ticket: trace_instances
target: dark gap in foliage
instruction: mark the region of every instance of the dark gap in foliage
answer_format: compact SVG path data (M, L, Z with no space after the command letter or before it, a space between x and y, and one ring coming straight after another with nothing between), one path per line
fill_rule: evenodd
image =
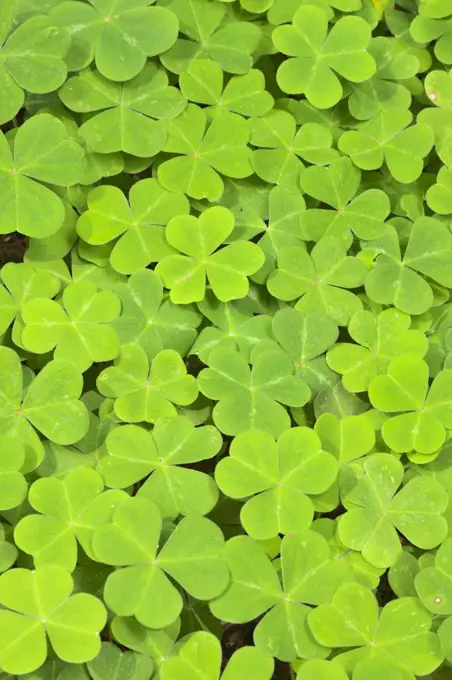
M9 234L4 234L0 235L0 268L10 262L19 263L23 261L24 254L27 248L28 241L27 237L17 232Z

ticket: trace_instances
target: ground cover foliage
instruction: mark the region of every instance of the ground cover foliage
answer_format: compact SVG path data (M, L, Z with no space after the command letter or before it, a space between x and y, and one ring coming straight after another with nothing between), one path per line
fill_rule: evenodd
M0 678L39 680L403 680L451 678L452 671L452 101L452 0L55 0L0 0L0 232L2 236L0 307Z

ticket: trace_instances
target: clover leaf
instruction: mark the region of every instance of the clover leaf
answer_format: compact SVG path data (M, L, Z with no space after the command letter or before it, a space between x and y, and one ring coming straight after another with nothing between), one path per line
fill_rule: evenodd
M64 204L56 193L40 182L49 183L61 186L70 186L78 182L84 169L84 152L80 145L68 137L64 124L55 117L43 112L31 118L20 127L15 136L12 151L4 134L0 130L0 233L9 233L16 231L38 238L44 238L54 233L62 226L65 215Z
M31 382L23 397L23 371L19 357L13 350L6 347L0 347L0 374L2 389L0 396L0 429L2 433L18 436L23 442L32 458L36 455L35 433L32 426L45 435L49 440L62 444L71 444L81 439L88 429L88 411L79 399L82 389L82 376L72 363L61 360L50 361ZM38 460L32 469L41 461Z
M253 276L253 280L259 283L264 283L275 267L276 261L281 248L298 245L303 239L304 234L300 228L300 222L302 214L305 210L306 206L304 199L298 189L294 192L275 186L270 191L268 197L268 222L264 222L254 229L249 239L264 231L263 236L259 239L258 244L265 256L265 263L257 273Z
M327 356L328 365L335 371L343 375L343 383L346 389L351 392L360 392L368 390L370 382L374 376L386 372L391 360L398 356L423 358L428 348L428 341L424 334L417 330L410 330L411 320L409 316L391 307L375 315L368 311L361 311L352 316L348 327L348 331L354 343L339 343L329 350Z
M326 411L319 415L313 429L320 439L322 448L336 458L340 470L347 464L358 460L373 450L376 439L375 433L369 421L361 415L350 415L340 418L336 414ZM325 492L315 496L312 500L316 511L328 512L338 508L340 495L339 485L340 476Z
M102 154L122 151L143 158L154 156L164 147L167 137L164 120L176 117L184 109L186 102L180 91L168 84L168 78L164 70L149 62L135 78L123 84L113 83L100 75L97 71L88 69L68 80L59 92L60 98L69 109L78 112L88 113L101 111L82 124L78 132L90 150Z
M108 576L104 591L104 598L109 608L120 616L135 616L138 621L151 628L164 628L175 621L183 606L182 596L167 576L172 578L187 592L198 599L209 600L220 594L226 588L230 575L220 555L224 540L221 530L211 521L202 517L188 517L181 520L158 553L162 523L161 517L155 505L146 498L128 498L115 509L111 523L97 530L92 540L92 547L97 559L104 563L120 567Z
M199 389L205 396L218 402L213 409L213 421L220 431L228 435L236 435L253 429L268 432L275 438L290 427L290 417L282 404L294 407L302 406L309 400L310 390L300 378L295 377L291 360L279 351L271 350L260 352L251 368L245 358L236 351L219 347L209 353L208 368L203 369L198 376Z
M112 621L111 626L111 631L114 638L118 643L128 648L136 651L151 658L156 668L159 672L175 650L175 642L179 635L181 628L181 621L179 617L174 623L162 629L151 629L146 627L141 624L133 617L123 617L115 616Z
M163 286L159 277L152 271L148 269L140 269L129 277L127 283L119 283L113 289L115 294L120 298L122 305L121 315L114 320L111 324L118 334L121 345L138 344L145 350L148 356L152 356L162 349L172 349L185 356L195 340L197 334L196 330L201 321L201 316L196 310L188 305L182 307L176 305L169 300L164 301Z
M315 638L320 644L342 648L360 648L359 656L355 650L342 653L336 658L338 662L345 663L350 669L354 669L359 661L370 659L379 661L388 659L417 675L427 675L438 667L442 660L441 647L437 635L430 631L432 618L417 599L409 597L390 602L384 606L379 615L378 603L371 591L356 583L348 583L341 586L333 597L331 604L323 604L309 614L308 619L309 625Z
M297 191L300 174L304 165L301 158L311 163L326 164L334 162L338 157L338 152L332 148L333 138L331 133L327 128L315 123L307 123L301 126L297 131L295 118L288 111L274 109L264 116L253 118L250 123L250 143L257 148L252 154L252 163L254 170L259 177L268 182L277 184L282 187L292 191Z
M410 32L413 39L418 43L425 44L435 40L434 50L434 54L439 61L447 64L452 64L452 38L451 34L452 30L450 16L446 19L446 12L450 15L449 11L445 10L444 17L437 16L433 17L423 13L415 17L410 26Z
M152 262L156 262L174 251L165 238L165 226L172 218L189 212L189 202L182 193L169 191L162 187L156 179L145 179L133 185L129 193L129 203L118 187L105 185L94 188L88 195L88 209L82 213L77 224L77 232L83 240L92 245L102 245L114 242L109 258L112 268L123 274L131 274L138 271Z
M213 634L203 631L195 632L188 640L183 641L176 656L171 657L163 666L160 674L161 680L177 680L183 677L190 677L194 669L201 669L206 680L219 680L220 674L222 649L219 640ZM255 647L241 647L230 658L221 676L221 680L270 680L273 674L274 663L272 659L266 656Z
M34 671L44 663L47 655L47 635L55 653L60 659L72 663L82 663L90 660L97 656L101 646L99 634L106 622L107 614L102 602L91 594L79 592L72 596L73 580L66 570L55 565L47 565L32 571L20 568L12 569L0 576L0 603L4 606L0 612L0 666L7 672L15 675Z
M25 451L23 446L20 442L8 438L4 436L0 436L0 511L9 510L20 505L27 495L28 487L27 483L22 473L22 469L25 461ZM2 538L4 543L4 530Z
M326 365L324 354L334 343L338 336L338 329L331 317L321 312L312 312L305 314L296 309L287 308L277 311L273 318L272 328L274 336L281 347L293 361L296 369L296 375L302 378L310 388L315 395L331 382L331 373Z
M421 276L424 275L443 286L448 286L452 280L451 270L452 258L451 252L452 236L446 226L438 220L431 217L421 217L414 222L410 233L408 243L402 259L398 234L394 227L387 225L387 230L384 236L371 242L370 247L375 249L375 262L365 281L366 292L371 300L380 304L393 305L407 314L421 314L429 309L433 301L433 293L431 285Z
M451 428L452 401L449 395L450 386L452 382L452 371L444 370L437 374L429 390L429 366L419 357L402 356L394 359L389 364L386 375L375 376L371 381L369 387L369 398L372 404L381 411L401 414L390 417L383 425L382 430L383 438L390 448L399 453L414 451L424 454L429 454L440 449L446 439L446 430Z
M26 303L22 310L22 319L24 323L22 334L22 343L28 350L41 354L48 352L55 348L55 358L73 362L83 372L96 361L107 361L115 358L119 351L118 338L115 331L107 325L119 315L120 308L119 299L109 291L98 291L93 283L81 281L70 285L63 291L63 308L57 301L44 298L36 298Z
M0 572L4 572L10 569L16 561L18 556L18 552L17 548L12 541L11 533L8 525L0 524Z
M320 109L333 107L341 98L344 91L337 74L352 82L361 82L367 80L374 75L376 68L374 59L367 51L371 35L370 27L361 17L344 17L338 20L328 34L328 13L319 6L307 5L299 8L293 16L292 25L283 25L275 28L272 35L273 42L277 50L290 57L279 66L277 74L278 84L282 91L291 94L304 94L309 102Z
M406 49L406 45L395 38L379 36L372 39L368 48L369 54L374 57L376 64L376 73L372 78L364 82L353 86L353 92L348 99L348 103L351 114L359 120L366 120L376 117L380 111L398 111L407 110L411 103L411 93L404 83L417 74L420 69L420 60Z
M15 263L11 262L4 265L1 270L1 278L4 285L0 285L0 333L3 334L14 321L12 332L15 344L20 346L20 338L22 327L20 312L24 305L30 300L37 298L52 298L59 292L60 282L54 274L38 269L27 263Z
M168 255L159 261L155 271L161 278L166 288L170 288L170 300L177 304L185 304L200 301L204 298L207 279L215 296L222 302L245 297L248 293L249 285L247 277L254 273L262 266L264 259L263 253L256 244L245 241L237 241L219 249L234 229L234 215L227 209L220 206L214 206L203 212L198 219L190 215L182 215L172 218L165 229L166 238L170 246L183 254Z
M343 561L350 567L357 582L371 589L377 589L381 583L381 578L385 571L385 568L378 568L371 565L358 551L352 551L341 543L337 530L337 519L333 520L323 517L314 521L311 528L321 534L327 541L333 556L337 559ZM318 502L320 497L316 497L316 504L317 511L324 512L328 512L331 506L327 506L327 504ZM349 434L352 428L348 428ZM337 508L338 502L333 510ZM327 497L328 492L323 496Z
M419 7L420 15L433 18L445 18L451 14L450 8L448 4L445 0L422 0Z
M174 349L161 350L150 363L145 351L138 345L123 345L114 366L103 370L96 381L100 393L115 400L114 407L115 414L122 420L130 423L143 422L154 423L157 418L175 416L177 412L175 405L186 406L193 403L199 394L195 378L187 373L186 367L181 357Z
M452 139L451 132L452 111L440 108L425 108L418 114L417 121L430 127L434 135L435 150L440 159L448 166L452 164Z
M321 311L329 315L340 325L346 325L353 313L362 310L362 302L348 289L358 288L363 284L368 270L363 262L355 257L347 255L347 245L340 239L329 237L323 239L315 245L310 254L303 247L287 247L280 250L277 269L271 274L267 282L268 291L278 299L288 301L300 298L295 308L303 312Z
M188 100L194 103L212 106L215 113L224 108L234 113L249 117L264 116L273 106L274 100L270 93L265 90L265 77L261 70L253 69L243 75L234 76L224 85L223 71L217 63L210 60L198 58L190 63L186 71L180 74L179 81L181 91Z
M440 544L447 534L447 521L442 515L447 507L448 499L446 492L437 482L427 477L417 477L409 481L398 491L403 479L403 466L398 459L390 454L377 453L369 456L356 463L351 463L344 469L340 479L341 494L344 505L348 508L348 512L340 517L338 524L339 537L342 543L352 549L362 552L363 557L376 567L388 567L394 563L402 549L396 529L405 536L412 544L425 549L431 549Z
M253 62L252 54L258 45L261 33L257 25L253 23L244 21L234 21L226 22L225 18L226 12L224 5L211 3L206 0L171 0L167 5L180 21L180 31L184 37L180 37L173 46L161 56L161 61L166 68L178 75L187 69L193 60L209 58L218 63L221 69L229 73L244 74L250 70Z
M213 324L202 329L191 349L189 354L197 354L207 364L210 351L221 345L227 348L238 349L241 354L248 360L254 347L262 341L272 338L271 317L265 314L253 315L248 298L224 303L219 301L211 291L207 291L204 299L198 303L198 307L204 317L206 317Z
M330 453L334 455L341 467L364 456L372 450L376 440L375 433L368 419L362 415L356 415L346 416L340 420L336 415L330 413L323 413L316 421L314 429L321 441L322 447Z
M323 492L334 483L337 473L337 464L332 454L322 451L319 438L313 431L305 427L289 429L279 437L277 445L269 433L255 430L242 433L235 438L230 446L229 457L223 459L216 465L215 478L220 489L226 496L240 499L249 498L242 507L240 517L247 534L258 540L266 540L281 534L292 534L309 528L314 516L314 505L309 497Z
M254 631L254 642L261 651L284 661L293 661L297 657L304 659L328 656L329 649L316 643L307 625L307 616L311 610L310 606L328 602L339 587L353 578L347 566L342 562L332 558L327 542L320 534L309 530L292 536L285 536L281 543L281 560L282 586L274 566L260 545L247 536L237 536L228 541L224 550L224 557L231 573L231 583L224 593L210 604L213 614L222 620L237 623L250 621L265 614Z
M165 7L150 7L153 0L117 0L113 5L105 0L89 0L89 4L76 1L61 2L48 14L57 24L66 28L71 36L71 45L66 59L69 71L78 71L88 66L94 60L98 69L103 76L113 81L126 81L139 74L145 65L147 58L158 55L167 50L175 43L178 32L178 21L173 12Z
M146 655L130 651L123 652L111 642L103 642L98 656L87 664L89 669L90 674L93 680L111 680L113 671L119 677L126 678L129 680L140 680L151 677L154 669L153 661Z
M426 194L426 200L429 207L435 212L441 215L447 215L452 213L452 173L449 168L443 166L438 173L436 183L429 188Z
M335 663L334 661L328 661L320 659L312 659L302 664L296 677L296 680L348 680L348 677L340 665Z
M452 612L452 575L450 569L450 558L452 546L452 539L448 538L442 544L436 553L435 557L434 566L426 566L419 571L415 577L414 582L416 592L424 606L429 610L435 614L444 615L450 615Z
M433 70L428 73L424 82L426 94L435 105L450 111L452 107L451 99L452 87L452 70L448 72L437 70Z
M91 468L76 467L61 479L51 477L39 479L32 484L29 494L30 505L41 514L30 514L20 520L16 526L14 537L17 544L25 552L32 555L36 566L55 565L63 567L69 571L74 571L77 561L77 542L81 545L85 553L90 557L94 557L91 547L91 539L95 530L110 519L115 507L127 496L121 491L107 491L103 493L104 484L101 476Z
M67 32L44 15L30 18L12 31L14 17L15 5L11 3L9 11L8 5L2 7L3 21L0 32L0 124L4 124L15 117L24 104L24 90L36 94L44 94L58 89L66 79L67 71L64 59L70 44L70 38Z
M162 162L158 168L158 179L165 188L172 191L182 191L192 198L199 199L206 198L214 202L222 195L224 187L221 175L234 178L244 178L252 175L253 171L250 161L251 151L247 145L250 133L248 121L238 114L223 109L209 123L205 111L194 104L188 104L184 111L177 117L167 122L168 138L163 151L176 156Z
M89 281L81 282L71 284L64 289L62 298L63 306L56 301L45 298L36 298L26 303L21 311L24 324L22 335L22 342L25 348L39 354L48 352L55 348L55 358L73 362L81 371L85 371L95 362L110 361L119 354L119 341L116 332L108 325L120 314L120 301L111 291L98 291L95 285Z
M408 184L413 182L421 175L423 168L423 159L429 154L434 142L433 133L429 127L421 123L410 125L412 121L412 114L408 111L382 111L374 119L359 126L357 130L344 132L339 141L339 149L350 157L357 166L365 170L373 170L381 167L385 161L392 176L399 182Z
M336 212L318 208L306 210L300 217L300 221L304 237L308 240L318 241L324 236L335 236L343 239L347 242L351 231L360 239L373 239L384 234L383 224L390 212L390 203L386 194L378 189L370 189L358 194L361 178L361 173L348 158L343 158L326 168L316 165L303 171L300 183L304 192L318 200L335 208Z
M173 518L179 515L205 515L212 509L218 500L218 491L212 479L202 472L181 466L212 458L219 452L222 444L221 434L211 425L196 428L186 416L178 416L170 418L161 418L157 420L151 434L136 425L125 425L112 430L105 441L108 454L100 459L97 468L102 475L107 486L115 488L125 488L146 478L137 495L147 498L155 503L163 518Z

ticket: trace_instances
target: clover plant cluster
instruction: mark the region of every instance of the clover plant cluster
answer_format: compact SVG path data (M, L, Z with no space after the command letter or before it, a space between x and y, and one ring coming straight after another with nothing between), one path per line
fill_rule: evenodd
M451 680L452 669L452 0L0 0L0 233L25 242L23 261L4 263L0 275L0 680L416 680Z

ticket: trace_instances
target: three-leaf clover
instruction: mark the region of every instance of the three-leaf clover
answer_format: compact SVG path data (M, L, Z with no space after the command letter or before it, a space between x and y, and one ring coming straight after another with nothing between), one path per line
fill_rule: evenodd
M157 354L151 363L144 349L137 345L123 345L114 366L103 370L96 381L100 393L107 397L114 398L114 410L119 419L130 423L143 422L153 423L160 417L171 417L178 414L175 405L186 406L193 403L199 395L195 377L187 374L186 367L180 355L173 349L163 350Z
M381 167L385 161L392 176L397 181L403 183L412 183L422 174L424 158L429 154L434 142L433 134L430 128L422 123L411 124L413 115L408 111L397 110L393 111L383 111L374 119L359 126L357 130L343 132L338 144L341 151L349 156L358 167L365 170L373 170Z
M72 363L61 360L50 361L28 385L24 396L23 370L19 356L10 348L0 347L0 432L17 436L22 440L27 449L33 448L33 440L36 436L32 426L53 442L66 445L71 444L82 438L88 429L88 412L85 406L79 399L83 382L81 374ZM31 470L41 461L39 459Z
M111 81L123 81L131 79L142 70L148 57L156 56L166 51L175 43L178 33L179 23L174 13L165 7L150 7L154 0L117 0L113 3L102 0L89 0L89 4L71 0L59 3L50 13L50 17L59 25L65 27L71 35L71 45L66 58L69 71L78 71L86 67L94 60L100 73Z
M47 565L58 565L69 571L74 571L77 561L77 540L89 557L94 558L91 546L91 539L95 530L109 521L115 507L127 497L123 491L111 490L103 493L104 485L101 475L92 469L77 466L60 479L53 476L39 479L31 485L28 499L30 506L41 514L29 514L21 519L16 526L14 538L20 549L33 556L36 567Z
M359 239L373 239L385 233L383 223L390 214L391 208L388 196L380 189L369 189L360 193L361 173L348 158L343 158L327 167L313 166L303 171L300 181L303 191L317 200L333 207L335 211L318 208L310 208L300 215L300 221L303 237L307 240L319 241L323 236L335 236L347 242L352 231Z
M91 151L103 154L121 151L143 158L154 156L164 147L167 137L164 120L176 117L184 109L186 102L178 89L169 85L166 71L149 62L137 77L123 84L112 83L95 71L88 69L68 80L58 93L62 101L72 111L88 113L101 111L83 123L78 132Z
M219 112L210 122L205 111L194 104L189 104L178 117L167 122L168 138L163 151L176 156L162 162L158 168L158 177L162 185L172 191L181 191L196 199L206 198L213 202L223 194L224 185L220 175L235 178L245 178L254 173L250 162L251 150L247 145L249 138L249 123L241 116L226 110Z
M86 370L95 362L110 361L119 354L119 339L114 329L109 324L120 314L120 300L112 291L99 291L91 281L81 281L70 285L64 289L62 298L63 306L56 301L45 298L36 298L26 303L21 311L24 324L22 335L22 343L27 350L40 354L48 352L55 348L55 358L73 362L82 372Z
M348 583L341 586L332 598L332 603L322 604L309 614L308 621L313 634L318 643L336 648L359 648L343 652L336 659L351 670L366 659L376 660L379 664L380 659L389 660L416 675L427 675L435 670L443 660L443 656L438 636L431 631L432 617L415 597L406 597L392 601L385 605L379 615L379 607L376 599L372 592L358 583ZM370 676L365 675L358 675L359 680Z
M207 364L210 351L221 345L226 348L238 349L245 358L249 359L253 348L262 341L272 339L271 318L268 314L254 314L248 298L226 303L220 302L211 291L206 291L206 296L198 305L199 311L213 324L202 329L191 349L189 354L197 354Z
M193 60L209 58L218 63L221 69L229 73L244 74L250 70L253 63L252 54L257 47L261 36L261 32L256 24L248 21L226 21L227 11L224 5L203 0L172 0L167 4L179 20L180 30L184 37L180 37L171 49L162 54L160 58L165 67L176 74L186 71Z
M387 445L393 450L399 453L414 451L424 454L429 454L439 450L446 440L446 429L452 429L452 370L441 371L435 378L429 389L429 369L427 363L419 357L401 356L392 360L388 366L386 375L378 375L372 378L369 387L369 399L374 407L387 413L399 413L386 420L382 427L382 435Z
M353 313L362 310L362 304L358 297L349 290L363 285L368 271L364 262L353 256L347 254L347 245L343 240L331 237L321 239L308 254L306 249L299 246L282 248L279 254L277 269L268 277L267 285L269 292L279 300L290 301L299 298L296 308L304 312L322 311L330 316L340 325L346 325Z
M270 93L265 90L265 77L261 70L251 69L247 74L234 76L224 85L223 71L217 63L210 60L198 58L190 63L186 71L180 74L179 82L182 93L188 100L194 103L212 106L215 113L224 108L231 112L250 117L263 116L273 107L274 100Z
M46 113L42 113L31 118L21 125L14 138L13 150L4 134L0 131L0 233L9 233L16 231L37 238L44 238L53 234L62 226L65 216L64 204L60 197L45 184L68 186L76 184L80 179L84 170L84 151L78 143L69 138L64 124L58 118Z
M173 303L182 304L200 301L204 298L207 278L213 292L221 302L246 297L249 287L248 277L258 271L264 261L264 256L258 245L247 241L237 241L218 249L233 231L234 225L234 216L228 209L220 206L214 206L206 210L197 218L190 215L180 215L171 219L166 228L165 234L169 245L183 254L166 255L156 266L156 273L161 277L166 288L170 289L170 298Z
M195 308L188 305L180 306L173 303L169 300L164 300L163 285L160 279L154 271L147 269L141 269L131 275L126 283L119 283L113 289L115 294L120 298L122 305L121 315L111 324L118 334L121 346L128 344L139 344L151 357L163 349L174 349L183 356L187 354L197 335L197 330L202 318Z
M182 642L177 654L169 658L162 668L160 674L161 680L177 680L191 677L194 670L202 672L206 680L219 680L222 661L222 650L220 642L213 634L205 631L197 631L187 640ZM273 674L274 661L255 647L246 647L236 650L227 663L226 667L221 675L221 680L270 680Z
M218 463L215 470L215 478L221 491L227 496L238 499L249 498L242 507L240 517L247 534L258 540L266 540L281 534L292 534L309 528L314 516L314 507L310 496L322 493L335 482L338 467L335 458L329 453L322 451L320 440L314 431L306 427L297 427L283 432L276 443L268 432L252 430L238 435L231 444L228 457Z
M376 315L369 311L362 311L355 314L351 317L348 327L348 331L354 343L338 343L328 351L327 358L328 365L343 376L342 380L346 389L351 392L358 392L367 391L371 380L377 374L385 373L391 360L399 356L407 357L411 356L423 358L428 349L428 340L420 330L410 330L411 320L408 315L393 308L389 308Z
M0 125L12 119L24 105L24 90L34 94L41 94L53 91L62 85L68 74L64 60L70 44L70 38L67 32L45 16L32 17L11 32L14 20L15 5L4 3L2 7L2 23L0 30Z
M39 668L47 658L47 636L54 651L60 659L74 664L89 661L99 654L101 645L99 633L105 626L107 613L101 601L93 595L81 592L71 595L74 586L72 577L66 570L55 565L47 565L33 571L19 568L11 569L0 576L0 602L2 606L0 613L0 666L4 671L13 675L31 672Z
M104 599L109 608L119 616L135 616L138 621L151 628L164 628L175 621L182 609L183 603L181 594L168 577L173 578L190 596L203 600L210 600L223 592L229 581L229 573L221 554L224 542L221 530L211 521L203 517L186 517L181 520L159 551L159 544L161 539L162 519L155 505L148 498L127 498L115 509L111 522L96 531L92 540L92 547L97 559L105 564L121 567L109 575L105 584Z
M397 530L414 545L427 550L435 547L443 541L447 534L447 520L442 516L448 504L448 495L439 483L429 477L419 476L412 479L398 491L403 479L404 471L402 463L393 455L384 453L375 453L345 467L339 477L342 501L348 511L338 519L338 536L344 545L361 552L364 558L377 567L387 567L393 564L402 550Z
M296 375L302 378L310 388L312 392L316 394L332 382L331 372L326 364L324 353L333 346L338 336L338 329L336 324L329 315L319 312L311 312L306 314L296 309L287 308L277 311L273 318L272 327L273 333L279 345L293 361L296 369Z
M404 83L416 75L420 67L420 60L408 50L405 43L395 38L379 36L372 39L368 48L369 53L374 57L376 64L376 72L374 76L365 82L354 85L353 91L348 100L349 110L357 120L366 120L376 117L380 111L396 111L407 110L411 103L411 93Z
M290 427L290 418L283 404L294 407L302 406L309 400L310 391L304 381L294 376L294 367L292 361L278 350L260 351L251 368L245 358L237 352L226 348L219 347L208 354L208 368L203 369L198 376L199 389L208 398L218 401L213 410L214 423L220 431L228 435L235 435L251 430L262 430L276 437Z
M190 205L183 193L165 190L156 179L145 179L134 184L129 191L129 202L118 187L105 185L94 188L87 196L88 209L82 213L77 223L77 233L89 245L105 245L113 242L113 248L109 256L109 260L113 269L123 274L131 274L140 270L152 262L156 262L174 251L165 238L165 226L174 217L189 213Z
M222 438L217 429L210 425L196 428L186 416L157 419L151 434L136 425L127 425L115 428L108 436L105 443L108 454L100 459L97 468L102 475L107 486L115 488L125 488L147 477L137 495L153 501L164 518L173 518L179 515L205 515L212 509L218 500L218 491L212 478L202 472L182 466L213 458L221 450Z
M375 60L367 51L371 35L370 27L362 17L343 17L337 21L328 34L328 14L322 7L313 5L303 5L294 14L291 25L282 25L274 29L272 36L274 44L278 51L291 57L282 63L278 68L277 77L278 84L282 91L291 94L305 94L307 100L319 109L332 107L342 98L343 88L337 74L352 82L362 82L374 75L376 69Z
M243 623L265 615L254 630L254 641L258 649L283 661L294 661L297 657L305 659L328 656L328 647L316 643L307 625L307 617L311 609L308 605L316 605L329 602L339 586L354 579L350 569L344 562L333 558L325 538L316 532L308 531L283 538L281 544L281 560L282 586L275 568L261 545L249 537L238 536L229 540L224 549L224 558L231 573L231 583L224 593L210 604L213 614L221 620L236 623Z
M250 124L250 143L257 148L253 153L251 161L256 174L265 181L276 184L292 191L298 191L299 178L304 165L300 158L319 165L333 163L338 157L338 152L332 148L333 138L331 133L327 128L315 123L306 123L297 130L295 118L287 111L275 109L263 116L251 119Z
M442 286L452 286L452 236L449 229L437 219L430 217L420 217L414 223L410 231L408 243L402 258L398 232L392 225L387 225L385 235L371 242L368 246L375 254L374 266L368 274L365 283L366 293L372 301L385 305L393 305L407 314L423 314L433 304L433 292L431 286L422 275L426 276Z

